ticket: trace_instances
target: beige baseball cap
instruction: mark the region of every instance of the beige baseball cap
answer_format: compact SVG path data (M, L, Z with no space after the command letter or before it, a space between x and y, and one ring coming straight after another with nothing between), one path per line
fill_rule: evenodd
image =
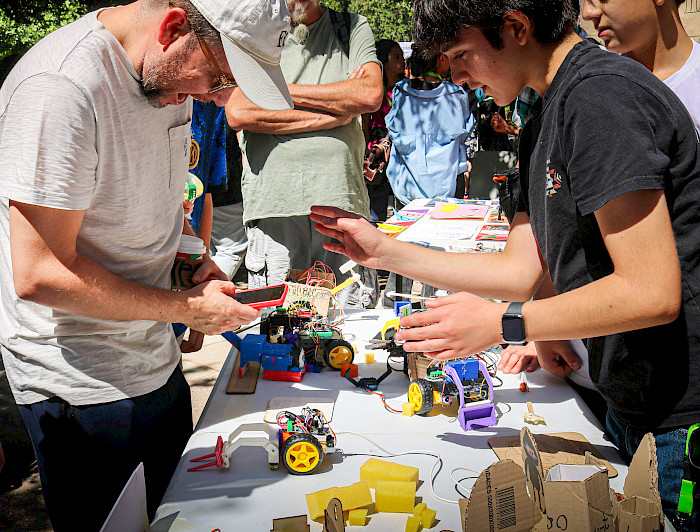
M257 106L269 110L288 110L294 106L280 67L280 60L283 47L290 28L290 16L287 6L286 0L190 0L194 6L220 34L227 60L235 80L246 97Z

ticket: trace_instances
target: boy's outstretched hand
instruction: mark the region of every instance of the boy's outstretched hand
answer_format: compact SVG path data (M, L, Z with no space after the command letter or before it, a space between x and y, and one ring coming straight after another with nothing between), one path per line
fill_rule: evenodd
M535 342L530 342L523 346L510 345L500 352L500 360L497 366L498 370L506 374L517 374L523 371L531 372L539 367Z
M425 301L428 311L415 313L401 319L401 328L395 335L396 340L406 342L403 347L408 352L421 352L435 359L446 360L471 355L501 342L501 318L508 306L506 303L494 303L469 293L463 292Z
M380 264L381 257L386 254L387 248L393 241L360 216L334 207L312 206L310 217L316 224L316 230L325 235L339 241L341 243L324 243L323 247L330 251L348 256L352 260L359 264L370 268L381 269Z

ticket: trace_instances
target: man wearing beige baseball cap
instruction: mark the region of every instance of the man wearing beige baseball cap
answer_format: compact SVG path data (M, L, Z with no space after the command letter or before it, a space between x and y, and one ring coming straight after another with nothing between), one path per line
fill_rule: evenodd
M182 292L170 291L170 272L182 233L193 233L183 219L181 200L188 168L192 98L224 105L237 85L256 105L273 110L289 109L292 103L278 64L289 23L288 6L281 0L141 0L127 5L93 12L47 36L19 61L0 89L0 299L0 347L8 379L34 446L53 530L99 530L135 467L144 462L149 516L153 516L193 428L189 388L179 367L180 355L170 323L179 322L208 334L217 334L250 322L258 312L233 300L234 287L207 256L195 276L196 288Z

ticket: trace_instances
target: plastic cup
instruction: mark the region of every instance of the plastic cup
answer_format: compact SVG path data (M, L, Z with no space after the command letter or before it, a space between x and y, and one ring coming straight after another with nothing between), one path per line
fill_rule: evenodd
M187 290L194 286L192 279L194 272L200 267L203 262L203 256L206 252L206 248L202 239L191 235L181 234L180 243L173 266L171 270L171 286L173 290Z

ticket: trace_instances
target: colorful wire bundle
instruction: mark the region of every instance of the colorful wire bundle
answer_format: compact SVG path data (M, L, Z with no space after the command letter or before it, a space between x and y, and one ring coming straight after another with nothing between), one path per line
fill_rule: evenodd
M386 402L385 396L382 393L373 391L367 388L365 388L366 391L372 394L380 397L383 404L386 410L393 413L402 414L402 411L400 410L395 409L389 406Z
M300 282L304 284L333 289L336 285L336 277L332 269L321 261L316 261L311 267L297 275L293 278L295 282Z
M337 441L336 435L324 414L321 410L308 407L304 407L299 415L293 413L289 411L281 411L277 414L276 419L277 423L283 430L287 430L287 423L291 421L296 426L300 428L303 433L310 433L315 430L322 430L325 425L332 434L334 439Z

